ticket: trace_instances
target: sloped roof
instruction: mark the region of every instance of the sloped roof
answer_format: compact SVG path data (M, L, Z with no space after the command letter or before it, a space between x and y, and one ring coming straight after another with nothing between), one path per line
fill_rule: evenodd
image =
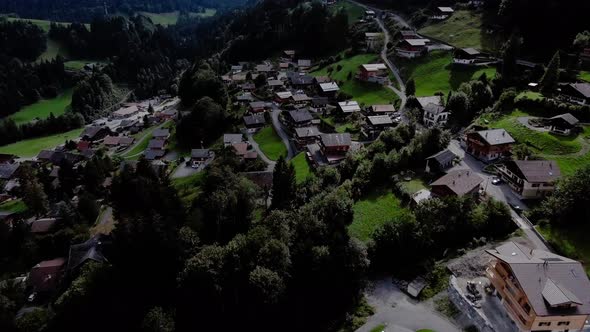
M255 114L253 115L244 116L243 119L243 120L246 126L256 125L261 124L265 124L266 122L266 120L263 114Z
M469 55L478 55L482 53L478 50L474 48L463 48L462 51Z
M151 149L162 149L164 148L166 144L165 141L161 140L153 139L149 141L148 148Z
M288 113L290 117L294 122L299 123L311 121L313 118L309 111L305 109L301 110L293 110Z
M20 166L20 164L16 163L12 164L0 164L0 179L2 179L7 180L11 178L18 169Z
M379 63L375 64L364 64L360 66L366 71L371 72L375 71L386 70L387 68L388 67L384 64L382 63Z
M497 145L515 143L515 141L506 130L502 129L494 129L490 130L477 131L477 133L484 141L490 145Z
M313 127L295 128L296 136L300 138L312 137L321 135L321 133L317 127L313 126Z
M385 104L387 105L375 105L371 106L374 113L387 113L391 112L391 113L395 112L395 108L394 106L390 104Z
M339 133L337 134L327 134L321 135L321 140L323 145L327 147L340 146L350 146L352 143L351 135L348 133Z
M89 126L91 127L86 127L80 136L81 137L85 137L92 138L96 136L99 132L106 129L106 128L99 126Z
M194 158L208 158L210 155L210 150L208 149L192 149L191 152L191 157Z
M165 129L162 128L154 130L153 135L153 137L161 138L162 137L168 137L170 136L170 132L169 129Z
M120 137L116 136L107 136L106 138L105 136L103 143L106 145L118 145L120 140Z
M452 161L457 157L453 152L448 149L439 152L425 159L427 160L431 159L435 159L439 164L443 165L447 164Z
M551 120L561 119L565 121L569 124L573 126L577 125L579 122L579 120L571 114L570 113L567 113L552 117Z
M322 83L321 82L320 87L323 92L331 92L338 91L339 89L338 85L334 82L331 82L327 83Z
M368 116L367 118L370 124L375 125L380 125L393 124L393 122L389 115L379 115L377 116Z
M361 110L361 109L357 101L346 101L342 102L339 102L338 104L340 109L345 113L351 113L356 112Z
M51 231L51 230L55 225L58 221L58 219L56 218L42 218L44 219L39 219L32 222L30 226L31 226L30 230L32 234L33 233L38 234L47 233Z
M90 260L98 262L103 262L107 261L105 257L102 252L103 246L106 239L106 235L98 234L90 239L83 243L70 246L69 256L68 261L68 269L75 269L79 267L86 262Z
M238 143L243 141L243 135L241 134L224 134L223 139L223 140L225 144L229 144Z
M554 183L561 175L560 169L555 161L539 160L518 160L516 161L508 161L505 163L506 167L523 178L532 183Z
M446 186L458 196L464 195L472 191L481 184L484 180L479 176L470 170L456 170L450 172L437 180L431 184L432 187L437 186Z
M573 83L569 85L571 87L587 98L590 98L590 83Z
M445 107L443 107L443 106L431 103L428 103L424 108L424 112L432 114L437 115L444 112L445 111Z

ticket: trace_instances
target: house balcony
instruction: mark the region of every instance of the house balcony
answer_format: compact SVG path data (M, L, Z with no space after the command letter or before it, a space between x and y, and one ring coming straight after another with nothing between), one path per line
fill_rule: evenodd
M498 293L502 296L504 306L506 307L514 321L518 322L523 330L527 330L526 326L531 326L535 318L531 315L535 312L528 312L522 307L521 303L524 298L524 295L517 286L511 279L507 271L499 264L494 264L486 269L486 274Z

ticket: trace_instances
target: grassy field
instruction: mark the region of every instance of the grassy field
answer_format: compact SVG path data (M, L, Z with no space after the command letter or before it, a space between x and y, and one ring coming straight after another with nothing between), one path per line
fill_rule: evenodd
M49 32L52 21L46 20L33 19L19 18L8 17L7 19L9 22L16 21L25 21L30 22L38 26L46 32ZM66 25L71 24L68 22L53 22L60 25ZM90 28L90 24L85 24L87 28Z
M35 119L44 119L48 117L51 112L55 116L65 113L67 107L70 106L73 90L69 89L64 92L56 97L57 98L41 100L34 104L25 107L18 112L9 116L12 119L18 124L22 124L30 122Z
M443 51L432 51L429 56L406 62L404 66L404 76L409 77L414 79L416 84L416 96L420 97L425 96L431 96L438 92L442 92L446 95L449 91L457 89L462 83L479 78L484 72L490 78L494 77L497 69L489 67L480 68L460 67L452 65L452 53Z
M394 92L386 87L376 84L361 82L354 79L360 65L370 63L376 63L381 62L376 54L362 54L347 58L311 73L314 76L330 76L333 80L337 81L339 86L342 91L353 96L354 100L360 103L367 105L382 104L392 103L399 98ZM331 67L334 69L330 74L327 67ZM342 66L341 70L337 70L338 66ZM352 74L349 80L349 74Z
M587 82L590 82L590 71L581 71L579 75L578 74L578 78Z
M425 27L419 30L421 34L444 41L456 47L463 48L472 47L481 50L495 50L500 48L502 44L502 40L498 40L492 35L487 35L482 29L482 15L468 10L458 10L448 19Z
M277 160L281 155L286 157L288 152L286 147L272 126L267 126L254 135L254 139L259 145L262 151L269 159L273 160Z
M78 137L84 129L80 128L67 132L49 136L25 140L8 145L2 146L0 148L0 153L13 154L23 158L35 157L41 150L53 148L63 143L67 140L70 140Z
M414 179L412 180L403 182L405 188L409 193L413 194L423 189L427 189L427 184L421 179Z
M54 59L59 55L65 58L69 58L70 56L66 48L59 42L49 38L47 40L47 47L46 51L37 58L37 62L46 61L50 61Z
M342 9L346 10L348 15L348 19L350 23L357 21L364 16L365 9L353 3L346 1L340 0L335 5L331 7L331 12L334 13Z
M16 213L20 213L25 212L28 208L24 202L22 200L18 199L19 200L13 200L4 202L0 204L0 211L6 211Z
M336 122L336 117L332 116L327 116L329 117L322 117L320 118L328 124L334 127L336 132L339 133L353 132L358 131L358 129L354 124L346 122Z
M296 175L296 179L297 183L301 183L305 181L308 177L313 176L312 172L306 157L305 153L300 153L294 158L290 161L293 165L295 169Z
M205 174L204 172L199 172L187 177L172 179L172 186L177 190L179 197L185 206L189 207L200 192L200 187L203 182Z
M178 11L162 13L140 12L137 13L150 18L154 24L159 24L165 26L171 25L175 25L178 21L180 14ZM216 9L207 9L202 13L196 13L194 12L190 13L190 17L213 17L216 13Z
M550 244L556 249L558 253L570 258L580 260L584 265L586 273L590 275L590 243L587 235L590 231L590 226L579 226L568 229L551 227L550 225L547 226L537 226L537 229Z
M365 242L369 240L374 231L387 222L407 212L404 208L401 207L399 199L390 192L383 189L370 194L364 197L354 204L354 220L348 229L350 234L360 240Z

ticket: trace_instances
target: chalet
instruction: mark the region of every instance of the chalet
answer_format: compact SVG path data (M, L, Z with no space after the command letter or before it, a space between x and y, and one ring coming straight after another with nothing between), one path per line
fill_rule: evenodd
M338 108L341 113L345 115L351 114L356 112L360 112L361 110L360 106L359 106L358 102L354 101L346 101L342 102L338 102Z
M247 73L239 73L237 74L233 74L231 77L231 82L236 83L244 82L246 81L248 76Z
M149 161L157 160L163 157L166 153L167 152L163 149L146 149L144 152L144 156L146 160L151 160Z
M481 177L469 170L456 170L448 173L431 184L431 192L433 196L444 197L455 196L459 197L467 195L478 195L481 183L484 181Z
M380 47L383 42L383 33L367 32L365 34L365 42L368 50L372 50L374 51L378 49Z
M266 108L266 103L263 101L254 101L256 102L251 102L249 105L249 111L253 113L255 113L264 112Z
M249 103L254 101L254 99L253 95L249 92L245 92L236 96L236 101L237 101L241 103Z
M503 129L493 129L491 130L486 130L475 132L466 133L465 141L467 153L471 154L477 158L487 162L493 161L506 156L510 154L512 146L516 141Z
M69 152L49 150L43 150L37 155L37 160L55 165L59 165L65 160L71 164L74 165L78 163L84 159L86 155L82 155ZM90 149L85 151L91 151Z
M245 83L241 85L240 84L240 89L245 92L250 92L254 91L256 87L254 83Z
M404 39L399 41L395 48L395 52L398 57L405 58L416 58L425 55L428 51L427 45L429 41L428 39Z
M154 138L155 139L165 141L170 137L170 133L169 129L164 129L160 128L154 130L152 135Z
M437 7L431 19L438 20L444 20L451 16L454 12L454 9L450 7Z
M255 129L264 127L266 123L266 120L264 114L256 114L252 115L244 116L243 119L246 128L251 129Z
M412 30L402 30L401 32L400 30L401 39L422 39L423 37L419 35L416 31Z
M57 258L51 260L43 261L34 266L31 270L27 281L34 292L51 292L57 290L63 277L66 264L65 258Z
M92 142L98 141L102 139L111 133L110 129L108 127L96 126L89 126L84 129L80 136L82 140Z
M426 108L427 105L432 104L443 106L443 100L442 96L438 95L434 96L417 97L417 99L422 109Z
M140 110L137 104L132 104L127 107L122 108L112 113L112 118L117 119L121 119L130 117L139 113L140 113Z
M275 101L282 104L290 101L290 98L294 95L289 91L282 91L280 92L276 92L275 95Z
M521 331L582 331L590 315L590 281L581 263L553 253L537 249L530 249L513 242L508 242L494 249L485 251L494 258L486 268L486 274L493 288L493 292L500 300L509 316Z
M319 85L324 83L328 83L332 82L332 79L330 77L326 76L316 76L314 79L315 83Z
M168 108L156 114L160 119L167 120L173 120L177 119L178 115L178 111L176 109L172 108Z
M325 96L334 96L340 89L336 82L330 82L328 83L321 83L319 84L321 93Z
M555 134L564 135L569 135L577 129L579 124L579 120L570 113L560 115L556 116L549 119L550 131Z
M561 173L559 168L555 161L537 160L520 160L514 161L510 160L503 163L502 165L498 166L498 170L502 179L521 197L524 199L542 198L551 193L555 190L555 182L560 178Z
M311 98L305 94L296 94L291 96L290 100L293 104L298 105L306 105L310 103L312 99L313 98Z
M151 139L148 144L148 149L153 150L165 150L166 146L166 141L158 139Z
M119 145L124 147L128 147L132 145L135 142L135 138L127 136L122 136L120 137L119 138Z
M317 127L313 126L310 127L295 128L295 132L294 139L295 137L295 142L298 148L301 149L310 144L317 143L320 137L321 133Z
M455 64L467 65L471 65L475 64L482 54L481 52L473 48L464 48L462 49L457 49L454 51L453 62Z
M441 151L427 158L426 159L426 164L425 173L441 173L452 167L454 165L454 161L459 157L448 149L444 149L446 150Z
M380 63L378 64L364 64L360 66L359 71L357 78L362 81L380 84L386 84L389 82L387 66L384 64Z
M373 115L390 115L394 113L395 113L395 108L393 105L389 104L384 104L386 105L373 105L368 108L369 113Z
M230 70L232 74L234 74L241 73L243 69L243 66L241 65L232 65Z
M197 168L208 160L213 157L213 153L211 150L207 149L192 149L191 154L191 166L195 168Z
M443 106L430 103L424 107L423 120L424 125L429 128L434 127L444 127L448 120L450 113Z
M351 135L348 133L339 133L337 134L324 134L320 136L320 140L319 145L322 153L328 164L333 165L339 163L346 158L346 155L350 149L352 144Z
M120 137L116 136L108 136L104 138L103 143L105 146L110 147L115 147L119 145Z
M310 86L314 84L314 77L312 76L301 73L293 72L287 72L287 77L291 85L292 86L296 88L304 88Z
M309 69L312 65L312 64L311 60L307 59L299 59L297 63L299 70L305 70Z
M285 118L290 128L297 128L310 127L312 123L313 118L309 111L305 109L298 110L293 110L288 112Z
M569 102L570 102L582 105L590 105L590 83L569 83L567 84L563 84L560 86L561 90L560 94L562 98Z
M329 98L325 97L313 97L311 101L311 108L315 111L321 111L325 110L325 109L329 103Z
M273 90L282 89L284 88L284 84L283 81L275 79L270 79L272 80L268 80L267 85L268 83L269 88Z
M269 64L260 64L255 67L255 71L258 73L267 73L265 74L271 73L274 71L273 66Z
M247 142L241 142L239 143L235 143L231 145L233 149L236 156L243 158L248 152L249 146Z
M223 137L224 146L230 146L236 143L240 143L243 142L243 135L241 134L224 134Z
M83 243L72 245L70 246L67 267L68 271L78 270L88 262L92 261L100 263L106 262L107 260L103 253L104 247L108 242L108 237L103 234L98 234Z
M385 130L394 126L394 123L389 115L378 115L374 116L369 116L366 118L366 122L362 130L364 135L369 139L374 139L378 137L381 132Z
M12 164L0 164L0 180L9 180L16 176L20 167L20 163L14 163Z

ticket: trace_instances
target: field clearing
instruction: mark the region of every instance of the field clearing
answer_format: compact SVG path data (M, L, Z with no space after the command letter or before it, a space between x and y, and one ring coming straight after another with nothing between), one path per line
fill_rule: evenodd
M286 157L288 153L287 149L283 142L276 132L272 126L267 126L261 130L253 136L254 140L258 143L261 150L269 159L274 160L278 160L280 156Z
M299 184L305 181L308 177L313 176L311 169L307 160L304 152L301 152L290 161L293 166L294 166L296 175L296 182Z
M590 82L590 71L581 71L579 75L578 76L579 79L584 80L582 81Z
M384 104L393 103L399 98L393 91L386 87L376 84L357 81L354 77L357 72L360 65L372 63L380 63L381 61L376 54L360 54L337 62L311 73L312 76L328 76L338 83L341 91L351 95L355 101L365 105ZM329 67L333 68L332 72L327 71ZM343 68L338 70L339 65Z
M369 194L364 197L354 204L354 221L348 228L349 234L364 242L368 241L375 230L376 230L384 224L408 212L401 206L400 200L387 190L382 189Z
M357 21L364 16L365 9L355 4L348 1L341 0L331 7L331 13L335 13L342 9L346 11L348 15L348 19L350 23Z
M66 140L71 140L77 138L82 132L84 128L79 128L71 131L54 135L30 139L3 146L0 147L0 153L11 154L16 155L22 158L28 158L36 156L41 150L47 149L51 149L61 144L65 143Z
M556 249L558 253L570 258L582 261L587 274L590 274L590 243L587 235L590 231L590 226L584 225L576 225L570 228L559 228L549 225L545 226L537 226L536 228L551 245Z
M206 172L199 172L187 177L172 179L172 186L177 190L179 197L183 203L185 207L190 207L195 198L197 198L201 191L200 188L204 180Z
M403 71L405 76L414 79L416 86L416 97L431 96L440 92L447 95L449 91L458 89L461 84L478 78L485 73L489 79L496 75L496 69L492 67L463 67L453 66L452 61L452 53L444 51L433 51L428 56L418 59L405 62Z
M73 91L73 89L69 89L54 98L41 100L34 104L26 106L18 112L7 117L15 121L18 125L30 122L36 119L44 119L48 118L51 112L56 117L64 113L71 102Z
M164 26L173 25L177 23L180 16L180 11L175 11L173 12L160 13L144 12L139 12L137 13L147 17L151 19L154 24L159 24ZM207 8L203 13L199 13L193 12L189 13L190 17L200 17L205 18L214 16L216 13L216 9Z
M51 23L55 23L59 25L67 25L72 23L70 22L55 22L48 20L33 19L21 18L11 17L7 17L8 22L20 21L24 21L32 23L38 26L43 30L46 32L49 32L51 24ZM86 28L90 29L90 24L85 24Z

